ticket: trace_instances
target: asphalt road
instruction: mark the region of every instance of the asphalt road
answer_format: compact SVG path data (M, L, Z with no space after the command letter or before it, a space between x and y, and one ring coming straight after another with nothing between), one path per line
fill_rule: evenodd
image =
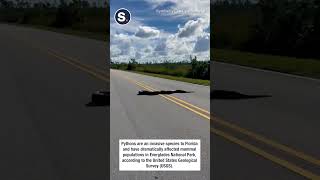
M119 180L126 179L157 179L164 180L168 179L181 180L210 180L210 117L208 113L201 112L194 108L187 109L176 102L182 103L185 101L206 111L210 110L210 88L207 86L195 85L187 83L163 79L127 72L115 70L111 70L110 77L110 88L111 98L110 105L111 119L110 123L111 131L111 148L110 152L111 178ZM118 157L119 147L118 143L119 139L155 139L201 139L201 171L193 172L119 172L118 168L119 166ZM149 95L138 95L138 91L145 90L146 86L154 91L165 90L163 91L178 90L182 90L190 92L185 94L172 94L171 96ZM179 98L179 101L173 98ZM204 116L199 115L200 113Z
M239 180L246 179L319 179L320 154L319 127L320 81L316 80L220 63L215 63L212 69L212 91L207 87L172 81L119 71L112 71L110 83L111 99L111 114L108 107L87 107L89 96L93 91L100 89L109 89L109 73L106 65L107 45L102 42L45 31L0 24L0 65L1 95L0 132L1 141L0 179L14 180L19 179L105 179L108 166L108 128L111 132L110 143L111 179L209 179L209 170L213 179ZM200 138L202 142L202 172L118 172L118 138ZM150 88L160 90L185 90L193 93L153 96L137 95L139 90ZM211 115L211 127L209 127L208 112L210 108ZM207 165L211 156L211 166ZM211 93L211 101L207 98ZM108 122L111 115L110 128ZM194 107L201 107L202 111Z
M82 63L86 63L102 69L106 68L105 63L107 45L102 42L45 31L0 24L0 81L2 85L0 92L0 134L1 140L0 157L0 179L11 180L43 180L72 179L81 180L105 179L108 166L107 159L107 147L106 134L108 114L108 107L85 107L89 100L89 96L93 91L104 88L108 88L107 82L98 79L83 67L78 64L67 63L65 56L71 57ZM50 51L55 51L55 55Z
M215 62L213 65L213 87L211 90L211 106L212 120L218 119L218 122L210 124L215 128L222 129L233 136L250 144L262 151L256 152L246 144L241 143L237 144L215 133L211 137L212 141L213 175L214 179L303 179L307 178L312 179L317 179L320 177L311 175L320 175L320 142L318 139L320 136L319 126L320 127L319 109L320 105L320 80L311 79L307 78L272 72ZM274 156L273 158L261 152L267 152ZM232 124L223 125L220 123L227 122ZM232 127L233 124L239 128Z

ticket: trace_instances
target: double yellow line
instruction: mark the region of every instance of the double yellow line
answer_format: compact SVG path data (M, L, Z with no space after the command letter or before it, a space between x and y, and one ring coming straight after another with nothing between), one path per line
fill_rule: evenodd
M233 143L237 144L243 148L248 150L252 152L281 166L285 168L308 179L316 180L320 180L320 176L312 172L302 168L293 163L272 154L273 153L266 152L266 151L236 137L225 132L215 128L211 128L211 132L215 133L216 135L220 136L229 141ZM294 156L297 158L301 158L302 157ZM283 149L278 149L281 150Z
M187 102L176 97L171 95L160 95L160 96L180 106L193 112L206 119L211 121L211 123L218 124L227 128L233 130L246 136L259 142L281 151L293 157L300 159L320 167L320 160L316 159L311 156L284 145L276 142L265 137L247 130L236 125L223 120L217 118L213 116L210 117L210 112L204 109ZM222 137L227 140L240 146L273 162L294 172L300 175L309 179L320 179L320 176L302 168L286 160L280 158L267 152L262 149L257 147L230 134L216 128L210 128L210 131L215 134ZM136 81L126 76L122 76L130 82L135 84L140 87L146 90L153 92L158 90L150 86L145 83Z
M236 125L212 116L210 116L210 112L204 109L171 95L159 95L169 101L174 103L198 115L212 123L221 125L236 132L240 133L246 136L259 142L286 153L291 156L305 161L318 167L320 167L320 160L313 157L302 152L276 142L265 137L255 133L247 130ZM240 146L265 158L300 175L309 179L313 179L317 180L320 179L320 176L304 169L299 167L296 165L271 154L236 137L214 127L215 128L210 128L210 131ZM64 55L62 55L58 52L51 49L46 49L39 46L30 46L47 53L51 56L82 71L87 73L92 76L105 82L109 83L109 75L104 71L89 65L82 63L78 60ZM144 83L133 80L127 77L124 77L129 81L148 91L158 91L158 90Z
M63 62L73 66L91 75L92 76L101 80L109 83L110 79L108 74L104 71L89 65L82 63L79 61L73 58L66 56L62 55L56 51L52 50L53 49L48 49L47 51L49 55L50 55L58 59Z
M164 95L160 94L159 96L160 96L190 111L206 119L210 120L210 112L204 109L187 102L171 95ZM124 78L140 87L144 89L152 92L156 91L160 91L156 89L145 84L146 83L139 82L127 77L124 77Z
M211 121L211 123L218 124L240 133L249 137L257 141L267 145L275 149L280 150L296 158L298 158L315 165L320 167L320 160L316 159L311 156L271 140L265 137L247 130L236 125L212 116L210 116L210 112L200 107L194 105L188 102L171 95L160 95L162 94L158 95L171 102L192 112L198 115L207 120ZM238 138L230 134L216 128L210 128L210 131L215 134L250 151L263 157L302 176L309 179L313 179L317 180L320 179L320 176L302 168L286 160L280 158ZM61 61L68 64L93 76L97 78L106 82L109 82L109 75L102 70L100 70L92 66L87 65L73 58L62 55L57 52L52 50L47 50L48 54L55 57ZM142 88L149 91L160 91L144 83L136 81L128 77L122 77Z

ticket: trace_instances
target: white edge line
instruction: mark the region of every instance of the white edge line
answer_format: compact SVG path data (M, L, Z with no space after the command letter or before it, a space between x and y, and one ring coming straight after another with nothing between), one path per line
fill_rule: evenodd
M320 84L320 79L317 79L309 77L302 76L291 74L280 72L270 70L260 69L252 67L251 67L240 65L228 63L223 62L213 61L215 63L227 65L238 67L245 69L247 69L256 71L260 72L271 73L285 76L293 78L297 78L309 80L319 82Z

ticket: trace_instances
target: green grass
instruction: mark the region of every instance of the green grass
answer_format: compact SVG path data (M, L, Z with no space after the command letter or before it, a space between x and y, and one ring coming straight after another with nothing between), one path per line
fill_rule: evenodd
M169 62L154 64L133 64L135 65L123 63L119 64L115 63L111 64L111 68L116 69L128 71L133 71L137 73L154 76L156 77L174 80L203 85L210 86L209 68L209 62L204 62L196 61L197 65L189 62L182 62L178 63L174 62ZM201 66L200 68L196 66Z
M320 78L320 60L314 59L306 59L290 57L278 56L251 53L232 50L213 49L212 56L214 61L218 61L228 63L241 65L251 67L262 69L275 71L292 74L310 77L315 78Z
M191 69L191 65L189 64L183 64L169 63L167 64L151 64L147 65L141 64L137 65L136 69L134 70L137 71L144 72L154 74L162 74L172 76L186 77Z
M299 75L316 78L320 78L320 60L312 59L303 59L290 57L276 56L243 52L234 50L214 49L213 52L213 60L234 64L263 69ZM249 15L251 14L246 10L244 11L234 11L231 15L228 10L224 13L216 13L220 16L216 16L214 23L211 25L215 25L214 32L216 38L215 42L220 41L222 45L224 41L231 46L236 47L241 45L249 39L250 29L255 21L255 17ZM64 28L56 28L44 25L31 25L31 23L40 24L44 22L43 18L39 17L34 19L28 24L23 24L15 23L15 25L36 28L61 33L82 37L104 41L107 41L109 37L103 29L105 29L104 25L101 24L101 18L97 18L94 22L95 17L102 16L105 12L100 10L99 12L88 10L93 12L86 12L88 20L83 24L75 24L74 27ZM174 71L167 71L176 74L163 75L167 70L156 67L149 67L147 68L141 67L147 71L142 73L164 78L205 85L209 85L209 80L200 80L180 77L186 75L186 67L179 66L179 69L174 68ZM232 27L237 27L236 30ZM45 23L49 24L51 23L47 22Z
M201 85L210 86L210 80L205 80L197 79L187 78L183 77L173 76L161 74L149 73L137 71L129 71L132 72L145 75L161 78L173 80L185 82L190 83L197 84Z
M249 40L253 38L255 26L259 21L260 14L258 8L253 6L248 8L242 7L240 8L228 6L219 6L214 9L211 24L213 28L214 39L211 44L213 48L211 55L211 60L235 64L262 69L270 70L280 72L315 78L320 78L320 59L313 59L278 56L263 54L259 54L240 51L236 49L244 49Z

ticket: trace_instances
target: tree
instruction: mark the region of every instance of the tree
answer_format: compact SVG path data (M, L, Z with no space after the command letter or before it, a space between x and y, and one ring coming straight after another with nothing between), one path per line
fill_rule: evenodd
M254 36L248 43L247 49L251 51L283 55L304 56L311 54L310 50L315 48L310 47L311 43L312 39L316 37L314 33L316 24L314 20L315 20L317 12L315 2L320 0L301 1L295 0L260 0L257 5L259 11L258 20L254 29Z
M130 59L129 64L128 62L127 70L135 70L138 63L137 63L135 59L131 58L133 59Z
M209 62L205 61L197 61L197 57L195 55L194 59L191 55L190 57L191 69L189 73L188 72L188 77L192 78L201 79L210 79L210 66Z
M80 12L81 6L81 4L79 0L74 0L69 4L64 0L60 0L60 4L57 11L55 21L53 25L57 27L62 27L60 28L71 26L76 23L81 22L82 22L84 18L83 17Z

